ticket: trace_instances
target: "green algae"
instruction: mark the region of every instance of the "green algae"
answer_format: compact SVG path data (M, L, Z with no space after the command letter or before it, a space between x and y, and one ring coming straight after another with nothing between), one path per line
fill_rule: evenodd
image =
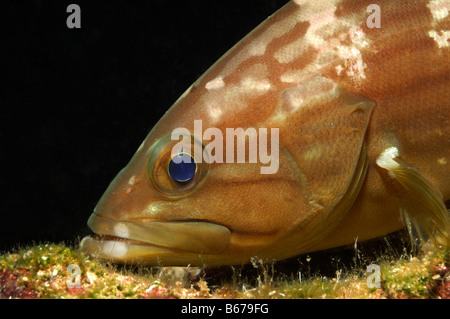
M352 267L336 270L333 276L324 276L317 273L294 276L276 277L272 269L272 265L256 259L252 262L256 272L252 278L236 273L219 284L214 284L198 270L178 267L153 268L149 267L123 267L88 257L76 248L61 244L46 243L18 249L0 256L0 298L102 298L241 298L245 299L262 298L272 299L313 298L356 298L360 299L399 298L450 298L449 249L425 249L414 255L405 253L401 255L384 255L376 260L380 273L380 281L378 287L371 287L368 283L367 260L361 259Z

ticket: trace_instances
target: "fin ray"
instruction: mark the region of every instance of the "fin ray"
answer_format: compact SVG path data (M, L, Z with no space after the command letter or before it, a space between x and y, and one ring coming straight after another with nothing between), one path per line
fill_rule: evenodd
M388 171L390 176L396 180L402 189L402 194L400 198L400 213L403 221L411 236L417 236L422 241L429 238L436 243L445 247L450 246L450 217L440 192L417 168L409 166L398 158L399 154L397 147L392 147L385 150L377 159L377 164Z

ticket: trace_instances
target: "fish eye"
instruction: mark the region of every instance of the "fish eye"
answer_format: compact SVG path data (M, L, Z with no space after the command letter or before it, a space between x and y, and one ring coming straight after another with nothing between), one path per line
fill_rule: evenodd
M193 179L195 175L197 167L193 157L191 155L184 153L179 153L172 157L169 163L168 168L168 172L171 177L175 181L179 183L187 183Z
M150 153L147 165L149 179L154 188L161 193L167 196L172 197L183 195L194 190L204 179L209 168L209 163L201 158L202 153L204 157L204 147L202 143L192 135L191 134L184 136L181 142L178 140L172 140L170 135L161 138L154 143L150 149Z

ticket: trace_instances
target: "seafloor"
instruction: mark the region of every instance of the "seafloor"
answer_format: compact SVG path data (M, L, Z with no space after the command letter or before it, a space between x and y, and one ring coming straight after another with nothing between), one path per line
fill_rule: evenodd
M384 238L380 244L366 246L355 243L353 247L301 256L283 262L271 263L256 259L248 266L209 268L124 266L94 259L86 256L73 245L65 244L46 243L17 249L0 255L0 298L206 298L238 298L242 299L265 298L334 298L378 299L382 298L401 299L410 298L433 299L450 299L450 250L426 245L413 251L404 244L402 248L394 247L390 239Z

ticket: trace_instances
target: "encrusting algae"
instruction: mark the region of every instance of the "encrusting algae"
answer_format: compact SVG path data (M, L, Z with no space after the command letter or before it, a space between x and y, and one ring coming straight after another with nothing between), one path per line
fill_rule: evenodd
M39 244L31 247L17 249L0 256L0 298L38 298L63 299L86 298L99 299L110 298L173 299L197 299L201 298L226 299L282 299L305 298L346 299L350 298L363 299L391 298L396 299L412 298L429 299L450 299L450 249L424 249L415 255L404 253L400 255L384 255L376 261L380 271L379 287L369 284L371 273L367 271L368 262L360 257L361 253L358 249L355 266L349 269L337 269L334 276L324 276L319 273L308 273L304 265L299 266L296 276L292 275L278 276L273 269L274 265L255 259L252 264L257 275L250 278L232 267L233 275L219 283L208 277L208 270L214 276L221 271L198 268L174 267L139 267L129 268L106 262L92 259L76 249L63 244ZM308 263L316 257L305 256L304 260Z

